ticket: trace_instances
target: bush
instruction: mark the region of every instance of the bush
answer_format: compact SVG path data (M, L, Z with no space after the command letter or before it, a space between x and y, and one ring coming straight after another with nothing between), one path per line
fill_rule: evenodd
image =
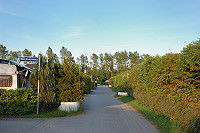
M97 83L93 81L92 82L92 89L95 89L97 87Z
M89 76L85 75L85 77L84 75L82 79L85 84L82 89L83 90L83 94L87 94L91 93L91 86L92 82L91 84L91 78Z
M102 85L108 85L108 82L103 82Z
M0 89L0 116L12 116L23 115L31 113L36 112L37 106L37 90L35 89L30 89L24 90L26 89L18 90L12 90Z
M117 91L120 92L127 92L129 96L133 97L133 90L130 85L129 82L126 82L122 84L117 87Z
M63 67L64 68L60 68L59 71L60 78L58 78L58 84L59 94L59 98L61 102L78 102L83 100L83 91L82 89L85 84L83 81L81 81L83 74L79 72L79 66L72 62L67 62L66 58L65 60L64 58Z
M148 106L153 110L165 116L178 124L181 128L181 130L188 132L199 132L200 126L199 122L200 116L200 53L200 40L190 44L183 49L180 54L176 54L170 53L163 56L148 56L145 61L141 64L133 67L131 72L122 73L113 77L111 81L112 81L115 87L119 87L119 89L126 90L127 86L126 81L126 73L130 73L130 85L134 90L134 98Z

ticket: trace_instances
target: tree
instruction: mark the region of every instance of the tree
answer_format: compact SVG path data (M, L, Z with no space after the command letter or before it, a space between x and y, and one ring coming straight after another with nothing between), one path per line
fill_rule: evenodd
M48 59L48 61L47 62L47 58L41 55L41 62L39 74L40 84L40 96L39 94L40 101L40 110L50 111L58 107L59 106L58 91L57 84L58 71L59 67L58 66L56 63L54 63L52 59ZM31 74L30 80L31 88L37 88L38 86L37 82L38 78L38 66L35 71Z
M21 51L13 51L11 50L8 55L8 59L11 60L17 61L20 56L21 58Z
M6 59L8 54L8 50L7 50L6 46L0 45L0 58L2 59Z
M104 70L101 69L99 70L98 81L101 85L102 84L106 81L106 75L104 71Z
M128 57L128 53L126 51L122 51L120 54L120 56L122 64L122 71L126 71L128 67L128 62L129 58Z
M60 51L61 59L61 63L63 63L64 58L69 62L67 63L74 62L75 62L74 57L73 57L71 52L68 50L67 51L67 47L66 49L63 45Z
M110 79L109 78L111 74L110 67L110 58L109 54L105 53L104 56L104 64L105 70L104 70L106 75L106 79Z
M116 52L114 55L114 57L116 65L116 69L117 73L120 73L122 70L122 61L121 56L119 52Z
M46 53L48 60L51 60L55 63L59 63L59 59L57 55L54 53L53 52L53 51L50 46L49 46Z
M99 65L98 61L98 57L94 52L91 57L91 68L93 80L94 78L96 81L96 79L98 75L98 63Z
M54 54L53 51L50 46L49 46L46 52L47 58L47 59L51 59L54 58Z
M100 66L100 70L101 68L103 71L104 67L104 58L102 53L100 53L99 56L100 64L99 62Z
M26 48L23 52L22 50L22 55L26 57L27 56L32 56L32 52L27 49Z
M137 51L133 52L135 53L129 52L130 66L131 68L135 65L141 62L140 56L138 52L137 54Z
M80 67L80 71L85 72L88 68L87 64L88 66L88 57L82 54L79 59L78 57L77 60L78 60Z
M111 53L109 56L110 61L110 65L111 77L114 73L114 64L113 55Z

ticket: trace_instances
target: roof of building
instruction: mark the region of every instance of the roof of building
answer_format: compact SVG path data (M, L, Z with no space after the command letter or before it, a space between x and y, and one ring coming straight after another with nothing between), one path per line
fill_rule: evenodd
M25 66L31 69L31 70L35 70L37 66L37 64L28 64Z
M12 60L2 59L0 59L0 63L5 64L9 64L17 66L28 70L31 72L32 72L30 68L26 66L24 66L24 65Z

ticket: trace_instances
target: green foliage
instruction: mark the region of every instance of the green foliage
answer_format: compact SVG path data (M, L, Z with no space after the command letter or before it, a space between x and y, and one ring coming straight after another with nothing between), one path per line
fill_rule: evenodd
M22 52L23 56L32 56L32 52L30 50L26 49L23 51Z
M64 67L59 69L59 74L60 78L58 78L58 84L59 94L59 98L61 102L75 102L82 101L83 97L83 92L82 87L83 87L85 83L82 81L81 81L83 73L79 73L79 66L72 62L70 63L65 59L64 58L63 66Z
M108 85L108 82L103 82L102 85Z
M58 63L59 63L59 61L58 56L54 53L53 52L53 51L50 46L49 46L46 52L47 58L49 60L51 60L51 62Z
M109 80L109 84L117 88L118 92L127 92L129 96L133 96L133 88L130 83L130 76L129 76L131 72L132 71L127 71L125 72L120 73L122 74L118 74L114 77L113 77Z
M67 51L67 47L66 49L63 45L60 51L61 59L61 63L63 63L64 58L69 62L67 63L74 62L75 62L74 59L74 57L73 57L71 52L68 50Z
M87 94L91 93L91 88L92 90L91 86L92 82L91 83L91 78L88 76L86 75L82 77L82 79L85 84L82 89L83 90L83 94Z
M197 41L190 44L184 48L180 54L176 54L170 53L163 56L147 56L143 63L132 67L131 72L128 72L130 75L129 85L134 89L134 98L148 106L153 110L167 117L178 124L181 128L181 130L189 132L195 132L199 131L200 107L200 45L200 41ZM122 85L126 85L126 77L125 73L122 73L111 78L115 87L125 87Z
M26 89L18 90L12 90L0 89L0 116L11 116L22 115L30 113L36 112L37 104L37 90L35 89L30 89L24 90Z
M126 82L122 84L117 87L117 88L119 92L128 92L130 88L130 86L128 82Z
M21 58L21 51L13 51L11 50L8 55L8 59L11 60L17 61L20 56Z
M49 111L50 111L58 107L59 106L58 91L57 85L58 69L59 68L57 64L55 64L53 58L50 58L47 63L47 59L45 57L41 57L41 65L39 73L40 85L40 93L39 97L40 105L40 110ZM32 88L37 88L38 86L37 82L38 80L38 69L37 69L31 74L30 83Z
M105 72L101 69L99 70L98 83L103 84L103 82L107 81L106 80L106 76Z
M7 55L8 55L8 51L6 47L7 46L0 45L0 58L2 59L6 59Z
M80 57L81 58L78 57L77 59L80 65L80 71L84 72L83 73L87 72L88 68L87 63L88 65L88 60L87 55L86 57L83 53Z

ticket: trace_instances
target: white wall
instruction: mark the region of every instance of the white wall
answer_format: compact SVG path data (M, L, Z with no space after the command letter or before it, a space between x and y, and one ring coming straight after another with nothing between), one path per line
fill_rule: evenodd
M12 86L10 87L0 87L1 90L1 88L6 89L17 89L17 67L14 65L4 64L0 64L0 75L11 75L12 77Z

